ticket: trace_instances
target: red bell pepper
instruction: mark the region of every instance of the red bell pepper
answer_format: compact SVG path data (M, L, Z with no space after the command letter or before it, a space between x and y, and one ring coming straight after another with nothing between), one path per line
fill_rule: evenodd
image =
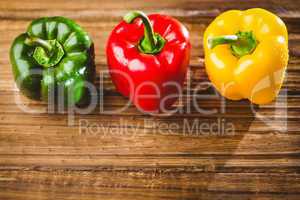
M107 45L107 60L111 76L117 90L123 95L129 98L141 111L148 112L162 112L168 110L181 94L189 63L190 51L191 46L189 39L189 33L185 27L178 21L169 16L157 14L146 16L143 12L135 11L127 14L122 22L114 28L109 38Z

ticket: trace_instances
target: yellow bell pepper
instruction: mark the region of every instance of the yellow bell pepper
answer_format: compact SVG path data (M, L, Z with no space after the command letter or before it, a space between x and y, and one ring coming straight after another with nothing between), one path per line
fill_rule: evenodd
M288 61L288 34L287 29L284 23L280 18L268 11L258 8L254 8L245 11L231 10L220 15L209 25L204 34L204 45L206 70L210 80L219 92L228 99L234 100L247 99L256 104L265 104L270 102L276 98L281 87L284 77Z

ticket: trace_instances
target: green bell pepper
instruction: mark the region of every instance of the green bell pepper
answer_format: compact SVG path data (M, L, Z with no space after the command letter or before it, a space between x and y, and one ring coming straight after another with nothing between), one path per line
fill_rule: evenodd
M54 103L62 102L66 105L82 104L88 99L88 92L87 83L92 83L95 72L94 53L93 42L86 32L77 24L72 20L62 17L45 17L34 20L27 29L27 32L20 35L14 40L10 50L10 59L12 66L15 80L21 92L30 99L39 100Z

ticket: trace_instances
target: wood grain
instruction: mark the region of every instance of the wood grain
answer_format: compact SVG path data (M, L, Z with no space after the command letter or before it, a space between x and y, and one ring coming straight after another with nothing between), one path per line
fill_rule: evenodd
M31 0L1 0L0 5L0 165L0 199L125 199L295 199L299 199L300 191L300 25L300 2L291 0L282 1L276 0L228 1L216 0L168 0L160 1L82 0L72 1L53 0L49 1ZM190 68L182 101L174 107L182 110L170 116L152 116L141 113L132 104L125 111L114 114L104 113L100 110L113 111L122 108L128 101L117 93L109 77L100 78L99 74L107 70L105 54L105 46L108 35L124 14L132 9L139 9L149 13L157 12L172 15L184 23L191 33L192 51ZM222 99L217 96L212 97L213 89L209 87L198 88L198 83L208 81L203 62L202 35L207 25L220 13L229 9L247 9L255 6L265 8L279 15L287 25L289 32L290 59L284 85L276 103L258 107L250 105L247 101L225 101L226 111L222 110ZM47 105L42 102L31 101L19 95L14 83L8 54L11 43L16 36L25 30L30 21L37 17L61 15L74 19L89 32L95 43L96 63L98 75L96 85L103 84L103 104L99 104L91 113L84 115L76 114L71 125L67 113L47 113ZM224 126L232 124L234 128L233 134L222 134L208 127L200 128L201 124L218 124L219 120L224 120ZM38 113L26 113L20 108L21 104L38 111ZM216 110L211 114L198 113L196 106L206 110ZM202 94L202 98L195 99L194 106L188 107L197 94ZM200 125L191 131L187 129L187 125L191 127L194 123ZM16 104L15 98L21 98Z

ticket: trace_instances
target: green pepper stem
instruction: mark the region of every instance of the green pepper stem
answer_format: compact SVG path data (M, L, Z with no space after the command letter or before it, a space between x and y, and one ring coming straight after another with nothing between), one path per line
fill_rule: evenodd
M38 64L46 68L54 66L58 64L63 57L64 55L64 51L63 47L56 39L52 40L45 40L40 38L34 37L27 37L24 42L27 45L35 47L34 51L32 56Z
M133 21L137 18L141 18L144 25L144 38L140 41L139 46L140 51L142 51L144 53L152 54L159 53L162 49L164 47L165 41L163 37L156 33L154 33L154 31L149 18L148 18L146 14L140 11L133 11L131 12L130 12L124 16L124 21L127 23L133 23Z
M31 46L36 44L37 45L38 45L44 48L48 51L50 52L52 50L52 46L49 41L44 40L40 38L34 37L29 37L23 42L26 44Z
M250 31L246 31L244 32L240 31L233 35L229 35L217 36L209 39L208 42L208 47L211 49L219 45L226 44L230 44L231 51L233 55L239 58L245 55L251 54L255 49L258 44L258 42L255 37L253 33Z
M230 44L236 42L238 39L239 38L235 35L226 35L222 36L218 36L210 39L208 41L209 48L213 49L215 47L218 45L225 44Z

